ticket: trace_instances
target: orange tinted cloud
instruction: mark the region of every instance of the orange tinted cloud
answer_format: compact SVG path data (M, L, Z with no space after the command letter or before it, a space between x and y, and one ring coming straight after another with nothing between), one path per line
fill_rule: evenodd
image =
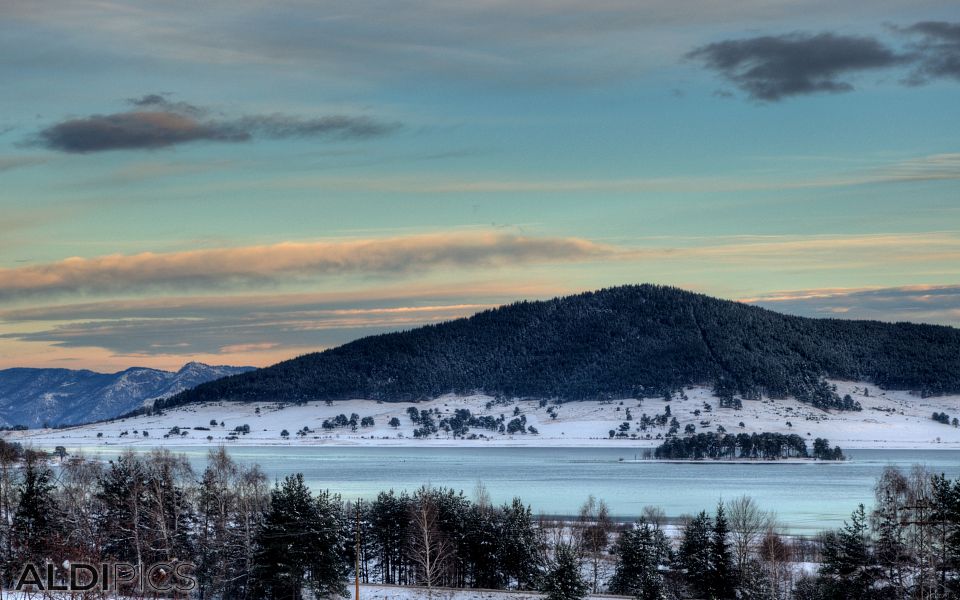
M623 252L613 247L578 238L536 237L489 233L464 233L460 234L430 234L378 239L306 242L286 242L278 244L159 253L147 252L131 255L110 255L91 258L72 257L58 262L13 268L0 269L0 298L60 293L126 291L160 286L175 287L221 286L236 283L350 274L399 274L443 267L463 268L512 266L517 264L571 262L615 258Z

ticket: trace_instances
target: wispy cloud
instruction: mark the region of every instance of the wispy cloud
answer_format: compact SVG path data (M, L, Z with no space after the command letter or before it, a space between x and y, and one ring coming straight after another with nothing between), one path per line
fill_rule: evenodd
M391 238L341 241L289 242L263 246L206 249L166 253L147 252L133 255L111 255L92 258L69 258L63 261L0 270L0 298L83 292L97 293L148 289L157 287L190 288L351 274L397 275L442 267L467 268L512 266L517 264L572 262L617 258L624 250L578 238L530 237L491 233L464 233L460 234L430 234Z
M6 171L22 167L31 166L46 163L47 159L42 157L20 156L0 156L0 172Z
M808 316L830 316L846 318L937 323L956 326L960 325L960 285L914 285L912 286L861 288L835 288L781 291L744 299L743 301L758 304L779 311Z
M131 111L68 119L42 129L32 142L50 149L68 153L87 153L117 150L156 149L199 141L218 142L244 142L257 138L280 139L296 138L347 139L363 139L387 135L398 128L399 124L361 116L333 115L317 117L304 117L279 113L240 116L235 118L211 118L209 110L186 102L170 100L166 95L150 94L130 101L136 108Z
M568 287L535 282L510 280L434 286L411 284L339 292L139 298L0 310L0 319L8 333L0 334L5 343L42 345L64 348L102 348L114 353L147 357L163 357L242 353L248 356L248 360L263 365L262 355L274 357L292 348L317 350L365 335L400 329L466 316L512 300L550 297L571 291Z
M244 187L259 186L272 189L292 189L322 187L326 189L388 193L423 194L574 194L594 192L601 193L685 193L734 192L825 188L927 181L960 180L960 153L941 153L892 161L877 161L874 165L805 177L759 177L750 173L721 176L653 177L586 179L557 178L543 179L460 179L448 176L358 178L354 179L332 176L287 177L278 180L262 182L243 182Z

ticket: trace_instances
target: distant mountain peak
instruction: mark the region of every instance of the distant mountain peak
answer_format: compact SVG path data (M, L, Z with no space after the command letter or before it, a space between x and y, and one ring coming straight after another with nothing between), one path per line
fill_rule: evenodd
M26 425L30 427L69 425L116 417L142 407L145 403L160 398L165 398L211 380L248 371L253 367L210 366L193 360L175 372L143 367L131 367L116 373L100 373L87 370L21 368L0 370L0 425Z

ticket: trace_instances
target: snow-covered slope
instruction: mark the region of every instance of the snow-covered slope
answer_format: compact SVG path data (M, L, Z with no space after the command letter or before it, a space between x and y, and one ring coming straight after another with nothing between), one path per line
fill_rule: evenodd
M467 445L590 446L653 447L668 427L648 426L646 430L639 428L644 414L650 417L664 413L669 405L672 416L678 419L681 434L687 425L693 425L697 432L716 431L722 426L728 433L775 432L796 433L811 441L821 436L844 448L960 448L960 428L932 421L933 412L945 412L952 418L960 415L960 396L922 398L903 391L883 391L869 384L836 381L838 394L850 394L864 407L861 412L827 412L790 399L744 401L742 409L721 408L709 388L691 386L668 402L663 399L570 402L558 405L512 400L501 403L488 396L446 396L420 403L386 403L364 400L296 405L271 402L255 403L226 402L191 405L165 411L162 415L142 416L106 423L55 430L38 430L6 433L5 438L37 446L176 445ZM476 416L489 415L510 422L516 410L540 433L507 434L471 426L466 438L456 438L442 431L427 438L414 438L415 425L406 412L409 407L433 411L436 423L463 407ZM373 427L323 429L322 421L351 413L374 419ZM618 431L624 422L629 422L627 437L610 439L610 430ZM233 434L235 428L249 425L249 434ZM394 416L401 422L396 429L389 424ZM311 432L297 435L306 426ZM176 425L180 433L169 433Z
M99 373L87 370L19 368L0 370L0 425L23 425L34 427L81 423L110 418L129 412L156 398L167 397L213 379L247 371L250 367L211 366L192 361L176 372L136 367L112 374Z

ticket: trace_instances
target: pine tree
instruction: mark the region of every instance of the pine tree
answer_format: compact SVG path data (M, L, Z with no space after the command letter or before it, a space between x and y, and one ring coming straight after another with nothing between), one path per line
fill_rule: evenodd
M111 559L134 564L145 564L148 544L145 539L146 523L146 513L145 509L147 477L144 466L140 458L128 450L115 461L111 461L110 466L102 476L99 482L98 500L102 503L102 511L97 516L98 526L105 534L104 554Z
M823 542L823 555L820 573L826 576L824 583L830 598L843 598L851 600L866 600L872 598L871 589L877 575L874 568L869 545L865 510L862 504L852 513L850 521L845 523L843 528L836 532L832 532L825 536Z
M500 565L500 551L501 547L500 534L502 527L501 514L488 504L484 503L477 503L472 505L468 518L466 540L467 551L469 556L469 569L473 586L477 587L495 589L503 586L504 577Z
M553 563L545 575L543 589L546 594L546 600L582 600L586 595L589 589L589 585L584 579L581 573L581 566L576 551L571 545L562 542L555 545Z
M14 553L20 563L30 562L40 565L47 559L55 559L51 551L56 545L56 539L60 533L59 522L59 511L53 495L55 488L52 471L39 461L26 461L24 468L23 481L20 487L20 501L14 516L12 527L12 534L14 541Z
M662 531L642 520L633 527L622 532L618 539L615 551L617 558L615 572L609 584L610 591L617 594L629 595L642 600L659 600L665 597L665 585L659 568L666 565L669 559L669 546Z
M254 585L257 597L273 600L300 598L306 585L318 598L346 594L346 564L342 521L338 498L324 492L314 498L304 482L303 474L286 476L282 483L278 483L271 494L271 506L257 539L258 550L255 559Z
M941 474L932 477L930 482L932 506L931 520L934 524L933 542L937 564L937 588L939 593L947 597L960 596L960 479L952 482Z
M897 499L888 493L876 507L873 513L876 534L875 553L877 562L881 570L881 576L884 586L893 590L900 596L906 595L907 585L907 564L910 557L904 537L904 528L900 521L900 512Z
M733 567L733 562L728 540L729 534L728 525L722 502L718 504L710 542L710 556L708 580L708 597L717 600L726 600L735 597L735 584L736 580Z
M696 596L707 596L711 591L710 581L712 550L712 532L713 526L710 518L705 511L700 511L684 528L678 554L679 562L685 574L686 581Z
M745 564L742 572L738 573L739 586L738 593L739 600L767 600L780 597L775 592L770 577L761 564L754 560L748 560Z
M527 589L536 584L541 575L539 536L533 522L531 509L524 506L520 498L514 498L511 504L503 506L501 510L503 517L501 548L499 554L504 573L516 581L518 589Z

